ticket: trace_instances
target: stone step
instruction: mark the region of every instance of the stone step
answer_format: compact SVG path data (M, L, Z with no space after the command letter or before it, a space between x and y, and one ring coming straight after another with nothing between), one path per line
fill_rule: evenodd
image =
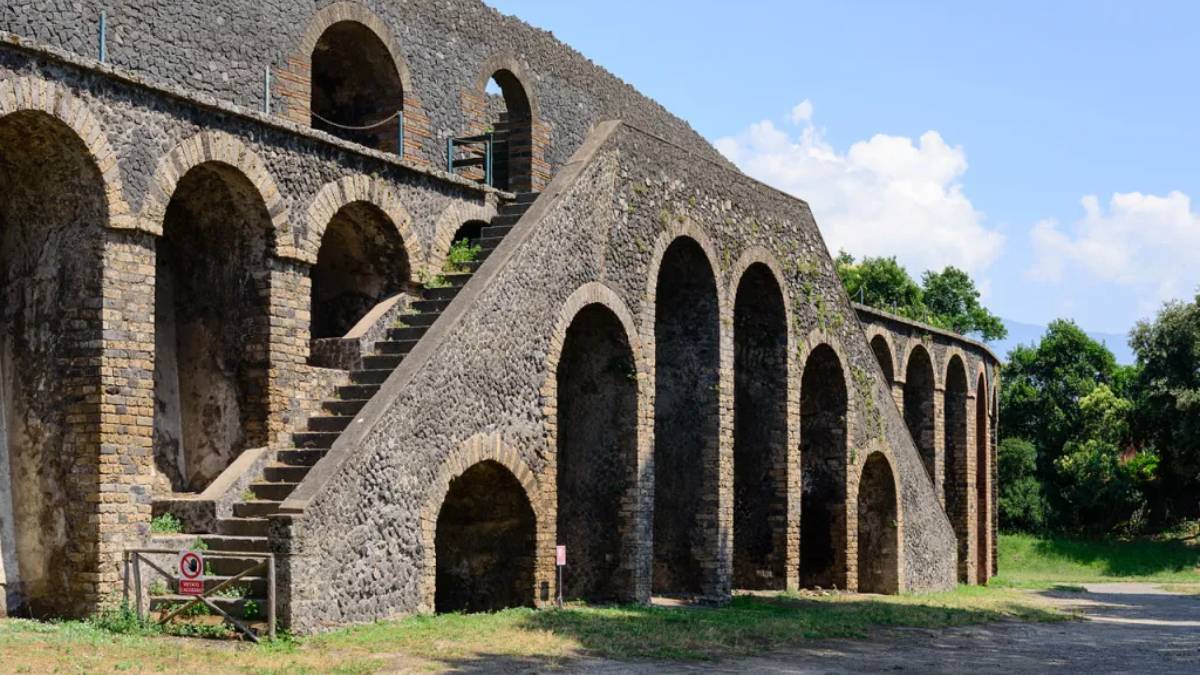
M214 575L219 575L227 578L240 573L256 565L255 561L242 558L233 558L221 557L219 553L206 554L205 563L208 570ZM265 576L266 570L251 573L247 578L257 578L260 574Z
M353 415L318 415L309 418L307 424L308 431L343 431L353 419Z
M392 340L419 340L428 330L428 326L415 326L417 327L389 328L387 331L387 339Z
M407 314L402 317L406 326L415 328L422 327L428 328L440 315L440 312L419 312L414 314Z
M354 416L365 406L369 399L351 399L347 400L339 399L328 399L322 402L323 409L336 416Z
M263 468L263 475L266 481L299 483L308 474L310 467L306 465L290 465L277 463L268 465Z
M234 517L218 519L216 526L217 534L232 537L260 537L265 538L268 534L268 521L264 515L249 516L245 515L238 515L244 502L234 503Z
M268 593L267 569L263 569L241 578L234 582L231 586L232 588L241 589L245 597L266 597ZM218 575L214 573L210 575L206 574L204 580L204 585L206 592L230 579L233 575ZM222 591L222 596L229 591L229 587Z
M482 263L480 260L476 260L476 261L465 263L461 266L471 271L472 273L477 272Z
M503 237L484 237L480 239L480 244L482 248L481 253L488 251L495 250L503 239Z
M441 275L444 280L450 284L449 288L455 288L459 289L467 283L472 275L472 272L448 272Z
M495 249L493 248L484 248L477 254L477 262L481 263L486 260Z
M322 448L327 449L331 447L336 439L340 436L340 432L329 432L310 431L306 432L293 433L293 443L299 448ZM347 387L341 387L338 389L344 389ZM377 386L373 387L378 390Z
M423 298L427 301L452 300L461 290L462 286L451 286L441 288L425 289L423 293Z
M209 598L213 603L237 619L265 617L267 602L266 597L243 598ZM152 596L149 605L150 612L168 611L182 603L192 600L192 596L173 595ZM251 616L247 618L247 606L257 609Z
M483 238L501 238L510 233L513 228L513 225L504 225L502 226L491 226L482 228L482 234Z
M490 222L490 226L486 226L480 230L484 237L488 229L492 227L510 227L516 224L524 213L524 208L514 212L502 211L500 215L495 216Z
M513 203L524 205L527 207L533 203L541 193L533 192L518 193Z
M200 539L207 545L209 551L218 553L222 552L263 553L269 551L269 542L267 538L268 521L264 518L256 519L222 518L217 520L219 534L202 535ZM262 534L235 534L223 531L229 529L238 529L242 525L230 521L243 521L247 527L254 526L261 528Z
M384 369L364 369L351 371L350 376L350 382L357 384L382 384L393 372L393 368L386 368Z
M450 300L420 300L412 303L412 307L422 313L441 313L450 304Z
M376 354L383 355L400 355L409 353L417 344L418 340L389 340L385 341L379 341L374 343L374 350Z
M352 384L339 386L337 389L338 398L342 400L352 400L371 399L379 390L379 385L366 385ZM300 447L313 447L311 446L301 446L297 444Z
M403 354L377 354L368 356L362 357L363 366L364 370L385 370L389 372L394 371L406 356Z
M277 451L276 459L277 462L291 466L297 466L310 467L318 462L328 451L324 449L290 448Z
M298 484L297 482L285 481L267 481L263 481L255 482L250 485L250 490L254 492L258 500L267 501L282 501L288 497Z

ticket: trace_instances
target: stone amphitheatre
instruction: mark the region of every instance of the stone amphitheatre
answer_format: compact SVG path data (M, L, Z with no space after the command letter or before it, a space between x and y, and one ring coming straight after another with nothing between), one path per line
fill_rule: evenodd
M917 592L986 581L996 568L997 359L980 343L850 302L808 204L747 178L684 122L553 37L473 0L265 0L56 2L11 0L0 6L0 395L0 555L8 616L82 615L121 600L127 550L205 544L218 580L243 571L220 552L272 553L280 623L299 633L413 613L545 605L557 598L556 545L566 545L565 598L645 603L657 595L720 604L742 589L834 588L879 593ZM182 532L152 535L151 520L172 513ZM463 261L449 253L463 239L477 256Z

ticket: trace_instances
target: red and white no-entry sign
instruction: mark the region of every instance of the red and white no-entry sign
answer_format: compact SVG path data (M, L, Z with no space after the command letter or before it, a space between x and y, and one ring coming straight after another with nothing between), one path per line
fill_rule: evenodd
M204 590L204 581L203 577L205 568L203 556L199 551L185 550L179 553L177 563L177 570L179 574L178 590L181 595L202 595Z

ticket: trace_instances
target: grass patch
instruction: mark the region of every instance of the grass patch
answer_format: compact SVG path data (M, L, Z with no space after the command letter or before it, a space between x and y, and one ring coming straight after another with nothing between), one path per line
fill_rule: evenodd
M1200 584L1200 547L1188 540L1176 538L1149 538L1130 540L1085 540L1053 537L1045 538L1021 534L1001 534L999 541L999 575L992 584L1013 587L1043 588L1059 584L1136 581L1188 584Z
M1012 618L1050 622L1070 618L1031 594L1019 590L961 587L955 591L917 596L880 597L847 595L811 596L796 594L738 596L726 607L712 609L631 606L599 607L573 605L561 610L512 609L492 614L423 616L350 628L302 640L287 639L266 645L179 639L162 635L157 627L138 622L125 611L88 622L41 623L21 620L0 621L0 659L33 672L74 671L120 671L147 672L193 670L208 672L339 672L348 673L449 668L478 668L485 664L507 663L542 669L564 665L581 656L691 660L749 655L821 638L865 636L876 626L944 627Z

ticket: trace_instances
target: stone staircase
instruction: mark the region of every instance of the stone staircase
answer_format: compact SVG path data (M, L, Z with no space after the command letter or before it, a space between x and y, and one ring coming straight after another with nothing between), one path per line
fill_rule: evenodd
M377 392L386 380L416 345L484 261L499 245L537 198L537 193L524 193L502 207L489 226L482 228L479 244L481 249L476 261L464 266L465 271L442 275L448 286L424 289L422 299L411 304L416 313L402 315L403 326L388 328L387 339L375 343L373 353L363 357L362 368L350 371L350 383L337 388L336 396L322 402L323 414L309 417L306 431L292 433L292 447L275 450L273 458L249 487L247 497L233 504L231 518L217 518L215 532L194 532L201 546L214 553L205 559L211 568L206 576L210 588L252 565L247 560L221 559L218 553L263 553L269 551L268 530L270 516L278 512L282 504ZM244 590L242 597L217 599L217 603L236 617L255 618L244 614L247 605L264 610L267 606L265 576L248 575L237 582ZM177 595L151 595L151 611L158 610L187 599Z

